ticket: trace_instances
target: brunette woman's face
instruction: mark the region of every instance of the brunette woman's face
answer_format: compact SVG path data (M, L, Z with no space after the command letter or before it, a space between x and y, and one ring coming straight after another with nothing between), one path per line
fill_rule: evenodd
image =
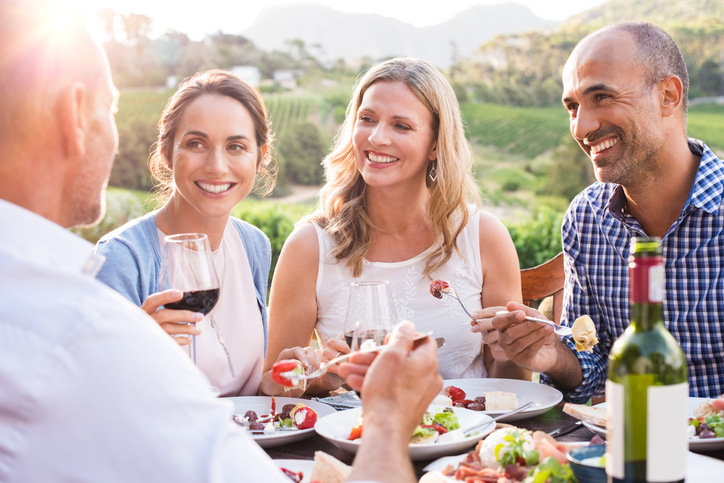
M248 195L253 187L258 161L266 151L266 146L258 147L256 140L254 122L247 108L232 97L214 94L205 94L192 101L185 107L174 138L171 165L176 192L181 197L180 209L188 209L206 218L226 217L236 205Z
M432 126L432 113L404 83L399 81L392 82L378 81L367 89L358 110L353 133L353 145L357 166L365 181L369 186L376 187L409 185L417 189L424 186L428 163L436 158L436 141Z

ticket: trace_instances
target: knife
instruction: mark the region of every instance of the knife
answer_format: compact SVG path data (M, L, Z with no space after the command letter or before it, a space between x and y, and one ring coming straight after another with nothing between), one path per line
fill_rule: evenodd
M548 435L556 437L565 435L570 433L580 428L583 422L580 421L576 421L575 423L556 429L548 433Z

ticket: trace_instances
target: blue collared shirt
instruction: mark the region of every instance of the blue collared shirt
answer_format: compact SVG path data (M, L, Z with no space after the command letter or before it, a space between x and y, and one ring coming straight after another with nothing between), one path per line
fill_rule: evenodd
M680 215L667 232L662 241L666 294L664 304L665 325L682 347L687 357L690 389L690 395L697 397L715 397L724 393L724 216L720 213L724 188L724 163L701 141L690 139L690 150L701 157L695 180ZM587 313L595 323L600 341L592 353L576 353L572 340L567 342L580 361L583 373L583 383L576 389L565 396L567 400L583 403L591 397L604 394L608 365L608 355L613 343L628 328L630 316L628 262L631 237L647 237L642 227L625 209L625 196L621 185L596 182L573 199L563 223L562 234L566 278L562 324L569 325L578 317ZM543 374L541 379L550 385L550 380Z

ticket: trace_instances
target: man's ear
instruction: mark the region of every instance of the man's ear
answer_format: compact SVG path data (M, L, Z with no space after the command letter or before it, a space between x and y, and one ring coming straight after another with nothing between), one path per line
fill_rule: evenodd
M659 88L661 95L662 102L661 107L663 116L668 117L679 112L683 99L683 86L682 82L678 76L672 75L666 78L659 83Z
M85 154L88 123L87 118L88 102L89 100L87 88L80 82L73 82L61 95L60 107L61 113L61 124L60 129L63 135L63 146L68 156L81 156Z

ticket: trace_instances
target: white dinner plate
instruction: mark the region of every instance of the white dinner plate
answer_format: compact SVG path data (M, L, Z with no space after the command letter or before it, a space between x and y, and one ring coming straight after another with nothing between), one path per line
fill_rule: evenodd
M475 435L463 440L429 444L409 444L409 457L414 461L437 458L444 455L454 454L469 448L493 431L496 423L490 417L482 412L471 411L463 408L453 408L457 416L461 428L470 427L477 424L484 424ZM352 441L347 439L352 428L357 426L359 417L362 411L360 407L325 416L318 421L315 427L316 432L341 449L354 453L356 452L361 443L359 439ZM444 406L430 406L429 412L440 412Z
M689 447L691 450L706 451L711 451L724 449L724 438L710 438L706 439L689 439ZM712 399L704 398L690 397L688 403L688 417L693 418L695 409L700 406L702 402L711 400ZM593 432L603 435L607 434L606 428L589 423L583 421L583 425L585 426ZM595 406L605 408L606 406L605 402Z
M296 473L302 472L303 476L302 483L309 483L312 470L314 464L314 460L290 459L275 459L274 462L279 468L284 468L293 472Z
M454 386L465 391L467 399L473 399L484 396L484 392L501 391L513 393L517 395L518 402L521 406L529 402L533 403L531 407L513 415L503 418L497 421L510 422L535 417L547 411L561 401L563 397L561 392L552 387L528 381L510 379L485 378L481 379L448 379L443 381L443 387ZM502 414L508 411L481 411L492 417Z
M304 430L286 431L276 431L272 434L268 435L264 434L251 434L252 438L263 448L273 447L308 438L314 434L314 428ZM235 405L234 414L244 415L248 411L253 409L259 417L269 414L271 407L271 397L261 396L248 396L244 397L230 397L225 399L230 401ZM311 408L318 413L319 419L336 412L335 408L319 402L304 399L283 397L275 397L277 414L281 412L283 407L288 404L297 404L302 403Z
M724 473L724 461L691 452L687 452L686 475L686 483L709 483L719 481ZM432 462L425 467L422 471L429 472L436 472L440 480L451 483L461 483L453 478L443 476L441 472L448 464L456 467L465 457L468 453L460 455L445 457L439 459Z

